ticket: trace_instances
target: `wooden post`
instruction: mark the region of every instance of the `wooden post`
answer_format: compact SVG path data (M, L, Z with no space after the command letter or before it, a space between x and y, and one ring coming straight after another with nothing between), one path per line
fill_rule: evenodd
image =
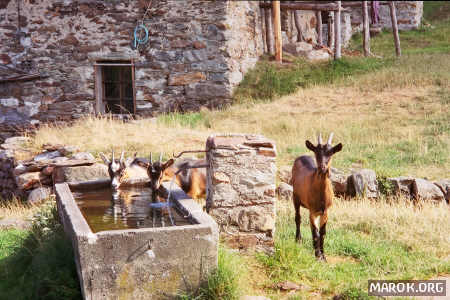
M341 7L341 1L336 1L338 8L338 9L335 13L334 21L335 29L335 44L334 59L340 59L341 57L341 11L340 13Z
M277 0L272 2L273 22L275 42L275 60L280 63L282 62L282 41L281 30L280 9L280 1Z
M272 13L270 8L266 8L265 11L265 16L266 34L266 38L267 50L269 54L273 55L274 53L274 45L273 40L274 42L273 34Z
M363 3L363 30L364 34L363 39L364 57L365 55L366 57L370 55L370 36L369 25L368 6L368 1L362 1Z
M396 14L396 10L394 1L390 1L389 4L393 31L395 47L396 51L396 54L399 58L401 55L400 41L399 37L397 19Z
M294 12L294 19L297 31L297 42L299 42L303 41L303 38L300 17L300 11L296 10Z
M328 39L327 44L330 49L333 49L334 47L334 12L331 12L331 10L328 14L328 25L327 23L328 31Z
M323 36L322 29L322 13L321 11L317 11L315 12L316 16L316 29L318 36L317 40L318 39L317 43L318 45L322 45Z

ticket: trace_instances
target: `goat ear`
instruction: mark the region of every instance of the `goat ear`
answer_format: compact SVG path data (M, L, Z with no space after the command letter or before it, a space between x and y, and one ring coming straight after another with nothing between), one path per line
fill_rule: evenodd
M305 144L308 149L314 152L316 151L316 147L308 140L306 140Z
M331 149L332 154L334 154L341 151L343 147L342 143L340 143L338 144Z
M174 163L174 159L171 159L167 161L167 162L163 164L163 169L167 169L169 167Z
M100 156L104 162L104 163L108 165L108 163L109 165L111 161L101 152L102 153L99 153Z

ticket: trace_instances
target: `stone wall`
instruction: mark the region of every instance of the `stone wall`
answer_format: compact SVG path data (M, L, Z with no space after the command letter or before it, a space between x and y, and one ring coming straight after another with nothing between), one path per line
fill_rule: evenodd
M418 28L420 24L423 13L423 1L394 1L395 3L398 26L400 30L409 30ZM351 21L353 29L357 32L362 31L362 20L363 20L361 8L351 8ZM379 11L380 19L380 23L379 23L382 28L391 28L392 26L389 7L388 5L381 5ZM369 16L370 14L370 4L369 6Z
M216 221L221 229L221 233L224 238L231 246L239 248L269 248L273 246L273 235L275 230L276 206L275 184L276 172L276 149L274 143L260 135L215 135L208 138L206 147L209 166L207 170L207 193L206 206L209 213Z
M37 125L41 122L77 119L82 115L95 112L95 83L94 62L101 60L135 60L136 114L146 116L174 110L198 110L201 106L218 107L230 103L233 88L238 84L247 70L253 66L263 51L260 10L256 1L196 1L160 0L154 2L144 23L150 32L149 42L135 51L131 47L135 25L142 19L148 4L147 0L133 1L68 0L64 1L41 0L37 1L21 1L20 18L18 17L16 1L3 1L0 7L0 64L33 73L40 73L43 77L29 81L18 81L11 83L0 83L0 124L10 123L15 120L6 120L11 113L17 114L15 124L28 124ZM2 77L17 74L11 71Z

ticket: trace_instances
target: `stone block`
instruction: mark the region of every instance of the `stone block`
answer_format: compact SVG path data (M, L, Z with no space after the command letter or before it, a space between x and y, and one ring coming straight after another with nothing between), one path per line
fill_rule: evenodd
M287 183L281 182L279 186L277 187L276 192L279 200L293 201L292 200L293 187Z
M201 72L192 72L194 73L178 74L174 74L169 76L169 80L168 85L174 86L181 85L185 85L198 82L200 81L204 81L206 78L205 74Z
M71 182L69 183L78 182L89 181L102 180L106 180L110 179L108 172L107 166L103 164L94 164L90 166L66 167L57 167L53 172L53 179L54 183Z
M367 169L360 169L362 170L353 171L351 175L348 178L348 193L352 196L364 196L370 198L374 198L378 197L378 186L376 178L376 174L373 170Z
M417 200L431 200L439 202L444 201L444 195L440 188L431 182L428 181L423 179L416 178L413 182L411 192L412 190L412 196Z

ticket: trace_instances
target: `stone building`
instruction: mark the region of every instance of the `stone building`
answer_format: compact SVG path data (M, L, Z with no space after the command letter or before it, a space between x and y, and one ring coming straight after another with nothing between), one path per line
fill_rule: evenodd
M244 73L256 63L263 50L263 46L258 3L254 1L198 1L154 0L149 8L149 0L110 0L106 1L94 0L0 0L0 123L4 132L14 129L10 125L36 125L41 122L56 121L67 121L89 113L135 114L147 117L159 112L197 110L201 107L219 107L230 102L233 88L242 80ZM148 32L148 42L134 49L134 29L142 21ZM137 33L139 38L145 39L145 29L140 29Z
M159 0L0 0L0 141L15 134L17 130L37 126L44 122L69 121L91 113L109 113L127 115L151 116L161 112L198 110L203 106L211 108L220 107L231 102L233 89L238 85L247 71L253 67L266 48L263 37L264 28L262 14L258 1ZM315 43L316 39L314 11L302 11L302 28L304 37L311 43ZM142 43L135 43L135 34ZM136 25L145 25L136 31Z

